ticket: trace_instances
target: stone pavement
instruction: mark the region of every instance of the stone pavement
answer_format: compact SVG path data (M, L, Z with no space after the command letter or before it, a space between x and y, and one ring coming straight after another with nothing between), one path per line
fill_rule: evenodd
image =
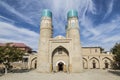
M34 70L34 71L27 72L23 73L8 73L7 75L1 76L0 75L0 80L120 80L120 71L114 71L110 70L110 71L105 70L101 70L97 69L99 70L95 69L97 70L85 70L81 73L70 73L72 74L60 72L58 73L45 73L47 74L43 73L39 73Z

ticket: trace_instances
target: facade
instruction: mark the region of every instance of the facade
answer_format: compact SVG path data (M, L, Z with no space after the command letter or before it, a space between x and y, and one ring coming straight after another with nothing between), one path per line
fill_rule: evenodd
M102 48L100 47L82 47L80 41L80 32L78 20L78 15L77 11L73 10L70 10L67 15L67 21L66 32L66 36L64 37L60 35L57 36L53 38L52 33L53 35L52 17L52 13L48 10L44 10L42 14L42 16L40 24L40 36L39 43L38 54L32 53L31 54L27 53L27 52L31 52L32 49L28 46L27 46L23 43L9 43L10 45L20 49L26 51L26 54L27 55L23 56L23 60L18 62L15 62L11 63L14 69L33 69L37 68L37 71L42 73L57 72L61 71L66 72L75 73L84 71L82 70L85 69L101 69L112 68L113 57L112 53L104 52ZM0 43L0 47L3 46L8 45L5 43ZM0 64L0 68L4 67L4 65L2 64Z
M70 10L67 15L67 22L66 31L66 35L65 37L61 36L60 35L53 38L52 33L53 35L52 17L52 13L48 10L44 10L42 14L42 16L40 24L40 35L39 44L37 60L37 71L40 72L44 73L64 71L62 72L68 72L72 73L73 72L77 73L78 72L82 72L84 68L85 69L98 68L98 69L103 68L111 68L112 56L112 54L106 54L102 52L100 47L81 47L80 40L80 35L79 33L80 29L78 21L78 15L77 11L73 10Z
M83 63L83 68L86 69L103 69L112 68L112 65L113 57L112 53L108 53L104 52L103 51L101 47L83 47L82 49Z

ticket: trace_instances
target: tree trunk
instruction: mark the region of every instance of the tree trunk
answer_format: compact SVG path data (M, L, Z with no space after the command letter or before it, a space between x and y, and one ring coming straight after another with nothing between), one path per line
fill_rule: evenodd
M5 71L4 69L5 73L3 74L7 74L8 73L7 66L5 66Z

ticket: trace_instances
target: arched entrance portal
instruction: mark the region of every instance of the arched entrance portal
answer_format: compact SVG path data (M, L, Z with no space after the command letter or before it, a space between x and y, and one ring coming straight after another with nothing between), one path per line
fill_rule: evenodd
M58 47L53 51L52 56L52 71L54 72L58 72L63 71L64 72L68 72L69 68L68 70L69 66L68 67L69 63L69 54L66 48L65 48L61 46Z
M63 71L64 69L64 63L60 62L58 64L58 71Z
M108 69L106 68L111 68L111 65L110 65L112 62L112 60L106 57L104 58L103 59L103 65L104 63L103 68Z
M90 59L89 65L91 69L99 69L100 67L99 60L96 58L94 57Z

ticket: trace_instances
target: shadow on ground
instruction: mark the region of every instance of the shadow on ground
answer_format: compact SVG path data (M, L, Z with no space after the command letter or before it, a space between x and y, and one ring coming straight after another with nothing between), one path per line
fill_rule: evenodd
M28 69L30 70L26 69L15 69L13 70L8 70L8 73L26 73L32 71L34 69ZM0 72L0 76L3 76L5 72L3 71L5 70L1 70Z
M15 70L11 70L10 73L23 73L31 71L31 69L27 70L29 69L21 69L23 70L19 69L13 69Z
M110 70L107 72L109 72L115 75L120 76L120 70Z

